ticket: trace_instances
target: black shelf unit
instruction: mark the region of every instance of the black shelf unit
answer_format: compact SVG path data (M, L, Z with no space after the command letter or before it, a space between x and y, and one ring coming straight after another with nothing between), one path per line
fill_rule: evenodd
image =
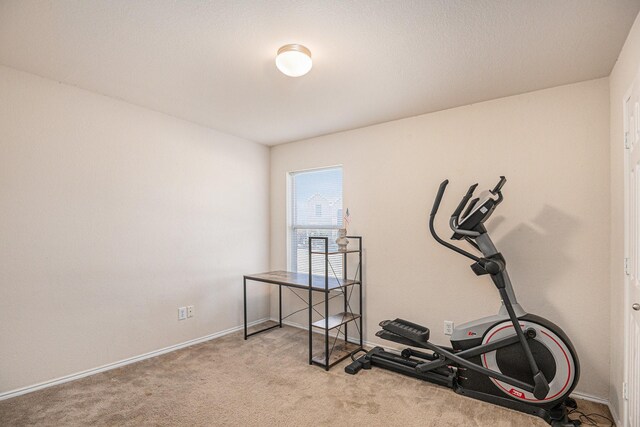
M329 249L329 237L309 237L309 238L308 308L309 324L309 364L324 367L327 371L333 366L348 357L355 352L363 349L362 283L362 236L345 236L349 239L357 240L358 247L344 250ZM313 321L313 292L324 292L324 317L318 321ZM329 314L330 296L331 292L338 292L343 294L343 312L333 314ZM313 350L313 333L319 329L324 332L324 351L315 356ZM334 277L330 277L330 261L329 256L341 255L343 267L342 278L337 277L331 265L331 271ZM324 275L313 275L313 256L324 256ZM357 254L358 258L355 274L352 280L348 280L348 254ZM359 337L359 342L349 341L348 326L352 321L357 329ZM358 287L358 312L354 313L350 301L353 295L355 285ZM313 245L314 241L321 241L320 249ZM337 329L332 343L330 332ZM340 334L344 335L344 341L340 340ZM318 283L319 278L323 279L324 283Z

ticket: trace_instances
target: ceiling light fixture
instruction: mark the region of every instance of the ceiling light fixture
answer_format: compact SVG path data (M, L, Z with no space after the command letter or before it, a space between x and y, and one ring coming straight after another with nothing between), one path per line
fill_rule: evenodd
M306 47L299 44L289 44L283 46L278 50L275 63L278 69L284 74L291 77L298 77L306 74L311 70L312 66L311 52Z

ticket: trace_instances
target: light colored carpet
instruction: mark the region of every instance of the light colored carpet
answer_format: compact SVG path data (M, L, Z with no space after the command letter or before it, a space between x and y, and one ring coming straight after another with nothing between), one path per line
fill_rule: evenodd
M346 361L326 372L319 367L307 365L307 333L289 326L251 337L245 342L240 332L161 356L72 382L0 402L0 426L40 425L55 426L93 425L224 426L314 426L318 425L399 426L544 426L548 424L537 418L457 395L451 390L377 368L351 376L343 372ZM580 401L580 410L610 415L603 405Z

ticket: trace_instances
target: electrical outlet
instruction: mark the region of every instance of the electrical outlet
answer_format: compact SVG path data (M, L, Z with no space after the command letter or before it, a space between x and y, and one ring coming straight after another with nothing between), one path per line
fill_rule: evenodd
M194 313L194 306L192 305L188 306L187 307L187 317L189 318L193 317Z
M185 307L181 307L179 308L178 309L178 320L185 320L187 317L187 308Z
M444 334L449 336L453 334L454 324L454 322L452 321L446 321L445 319L444 324Z

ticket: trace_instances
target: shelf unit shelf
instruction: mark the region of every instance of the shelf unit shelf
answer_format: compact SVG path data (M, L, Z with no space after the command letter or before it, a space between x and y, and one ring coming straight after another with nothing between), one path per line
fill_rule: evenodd
M358 344L350 342L342 342L337 344L330 353L329 361L329 365L326 364L326 360L325 353L321 352L316 354L312 357L312 364L327 368L327 369L345 359L349 356L356 351L360 350L362 346Z
M312 324L313 327L325 329L326 327L330 330L343 325L349 322L360 318L360 315L347 312L343 312L341 313L335 314L328 317L328 327L324 319L318 320Z
M333 255L351 253L357 253L361 250L359 249L348 249L342 250L339 249L335 250L324 251L312 250L311 252L312 254L327 255Z

